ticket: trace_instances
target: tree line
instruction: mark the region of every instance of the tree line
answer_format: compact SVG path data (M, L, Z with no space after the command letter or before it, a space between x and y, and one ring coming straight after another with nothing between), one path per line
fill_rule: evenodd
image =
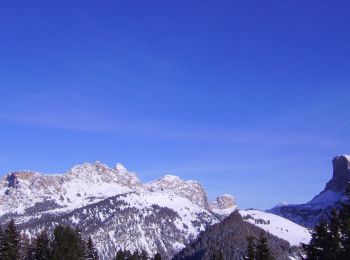
M4 227L0 227L0 260L99 260L99 256L91 237L84 239L79 229L60 225L56 226L52 234L50 234L45 230L38 234L36 238L30 239L19 232L13 219ZM162 260L160 253L156 253L153 258L149 257L146 251L139 251L131 252L128 250L119 250L113 260Z

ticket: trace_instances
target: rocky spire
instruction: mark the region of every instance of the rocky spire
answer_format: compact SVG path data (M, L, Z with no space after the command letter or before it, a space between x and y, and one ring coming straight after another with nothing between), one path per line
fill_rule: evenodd
M331 180L327 183L325 190L330 190L338 192L344 192L346 188L346 187L350 181L350 156L346 155L340 155L335 157L332 161L333 167L333 176Z

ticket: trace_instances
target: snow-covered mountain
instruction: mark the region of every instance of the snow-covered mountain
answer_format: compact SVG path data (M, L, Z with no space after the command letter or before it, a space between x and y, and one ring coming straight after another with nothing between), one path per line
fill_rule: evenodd
M113 169L99 162L76 165L64 174L51 174L47 175L29 171L12 172L0 180L0 223L4 223L13 217L23 231L30 237L45 229L52 230L58 223L71 225L79 227L85 235L91 235L99 250L102 259L110 259L118 249L145 250L151 255L158 251L168 260L197 237L199 233L209 226L219 222L236 210L237 206L232 195L222 195L209 204L205 190L201 184L192 180L184 180L177 176L167 175L157 180L144 184L140 181L135 173L129 171L119 163ZM301 241L300 230L284 219L270 214L260 212L259 218L269 218L272 223L269 232L283 239L288 239L282 226L286 223L287 229ZM259 228L260 222L255 223ZM251 214L254 218L257 213ZM266 229L265 225L260 227Z
M200 231L204 231L206 227L219 221L212 213L194 204L186 198L167 192L161 192L157 193L146 191L120 194L90 205L62 214L46 214L39 218L35 218L20 225L20 227L29 236L37 233L44 229L52 230L58 224L78 226L84 234L89 234L95 242L103 260L112 259L118 249L141 250L146 250L151 256L156 252L160 252L165 259L168 259L184 247L198 235Z
M294 205L282 204L275 207L268 211L269 212L279 215L307 227L314 227L318 223L321 218L328 218L332 209L339 207L341 202L344 202L347 198L345 195L346 188L350 181L350 155L339 155L332 160L333 168L333 175L330 181L326 185L324 190L310 201L304 204Z
M58 223L78 226L87 234L91 235L100 250L103 259L108 259L120 248L133 250L138 249L144 249L151 254L160 251L162 255L168 258L181 249L209 225L219 222L224 217L218 212L214 213L208 202L205 190L200 183L190 180L183 180L177 176L167 175L155 181L145 184L141 183L135 173L127 171L125 167L118 163L113 169L99 162L76 165L65 174L55 174L47 175L29 171L12 172L0 180L0 223L5 223L12 217L26 232L29 236L33 236L43 228L52 229ZM229 213L227 208L225 213Z
M35 212L51 210L72 210L104 199L117 194L144 189L136 174L127 171L121 164L117 164L113 169L99 162L87 163L75 166L65 174L53 175L46 175L30 171L12 172L0 180L0 214L12 213L23 214L30 212Z

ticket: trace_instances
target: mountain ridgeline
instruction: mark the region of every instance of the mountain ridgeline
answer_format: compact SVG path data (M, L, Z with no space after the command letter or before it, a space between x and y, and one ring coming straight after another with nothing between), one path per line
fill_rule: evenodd
M145 252L152 258L157 251L165 260L198 259L246 259L248 246L247 237L259 238L264 237L274 259L301 259L301 244L308 244L311 238L310 230L303 226L313 227L323 218L329 216L332 208L338 207L346 200L345 189L350 180L350 156L341 155L333 158L333 177L322 192L309 202L301 205L284 205L275 207L268 212L257 210L239 210L232 195L226 194L216 198L213 202L208 201L204 187L196 181L182 179L176 176L168 175L148 183L142 183L135 174L119 164L111 168L99 162L82 164L75 166L64 174L42 174L30 171L11 172L0 180L0 224L5 225L10 219L14 220L22 235L31 240L44 231L52 235L57 226L70 227L79 229L82 237L91 239L95 246L100 259L105 260L113 259L120 252Z
M111 168L99 162L75 166L65 174L46 175L30 171L14 172L7 175L1 180L0 207L0 223L4 224L13 218L21 231L29 237L34 237L44 229L51 233L57 225L77 227L81 230L83 236L90 236L95 243L101 259L111 259L119 249L132 251L139 250L144 250L150 255L160 251L164 259L169 259L186 245L195 239L201 231L223 219L236 208L233 197L229 195L222 196L212 203L208 202L205 190L200 183L190 180L185 181L176 176L167 175L162 178L152 182L144 184L137 178L136 174L128 171L121 165Z

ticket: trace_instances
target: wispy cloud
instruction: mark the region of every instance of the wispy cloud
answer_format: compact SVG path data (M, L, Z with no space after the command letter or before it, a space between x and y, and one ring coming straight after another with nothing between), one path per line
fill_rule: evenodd
M0 113L0 123L22 126L55 128L76 131L80 131L104 133L125 135L134 137L149 138L155 138L164 140L175 141L208 142L243 143L252 143L272 145L277 144L293 145L302 144L319 144L322 140L320 136L290 133L279 133L268 131L268 129L258 130L260 129L248 130L241 129L238 125L236 128L226 128L197 124L189 122L177 122L153 120L143 120L119 118L117 117L112 118L104 115L93 113L72 111L63 113L58 113L54 111L47 111L35 112L31 111L31 113Z

